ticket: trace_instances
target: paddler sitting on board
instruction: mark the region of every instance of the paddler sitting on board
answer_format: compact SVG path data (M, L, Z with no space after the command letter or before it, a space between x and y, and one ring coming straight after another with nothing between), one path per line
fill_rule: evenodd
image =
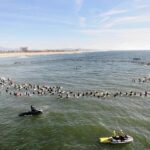
M114 129L113 133L112 138L118 140L122 140L120 141L126 140L124 139L128 137L126 135L121 129L117 134L115 130Z
M116 137L117 135L116 131L114 129L113 133L113 137Z
M31 105L30 108L31 106L31 112L36 112L37 111L36 108Z
M127 138L126 134L121 130L118 132L119 137L121 141L125 140L125 138Z
M119 137L115 130L114 130L112 134L112 138L118 140L119 140Z

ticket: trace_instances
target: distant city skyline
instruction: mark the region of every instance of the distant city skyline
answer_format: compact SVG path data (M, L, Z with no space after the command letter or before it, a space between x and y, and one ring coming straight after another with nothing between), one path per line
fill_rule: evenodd
M0 8L0 34L1 32L0 41L0 47L9 48L13 49L26 46L30 49L63 49L68 48L73 49L77 49L79 48L84 49L115 50L150 50L150 0L27 0L23 1L15 0L7 0L1 1Z

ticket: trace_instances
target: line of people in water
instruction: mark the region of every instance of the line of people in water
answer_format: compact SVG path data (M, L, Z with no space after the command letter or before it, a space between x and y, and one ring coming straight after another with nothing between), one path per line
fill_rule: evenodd
M0 78L0 85L1 89L5 90L8 94L16 96L30 96L35 95L42 96L51 95L55 95L59 98L61 99L66 98L72 98L87 97L104 98L109 98L115 97L113 98L120 96L129 96L127 97L136 96L149 96L150 94L150 92L146 91L140 92L131 91L127 92L113 92L94 90L96 91L81 91L77 92L73 91L67 91L62 88L64 87L58 86L40 85L33 84L29 83L19 84L14 81L10 79Z
M134 79L132 79L132 82L144 83L150 81L150 76L145 76L145 77Z

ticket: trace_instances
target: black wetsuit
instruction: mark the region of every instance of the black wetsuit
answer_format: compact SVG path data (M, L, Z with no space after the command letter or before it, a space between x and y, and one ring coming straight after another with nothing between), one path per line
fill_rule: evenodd
M38 110L34 109L36 108L31 105L31 110L32 112L36 112Z

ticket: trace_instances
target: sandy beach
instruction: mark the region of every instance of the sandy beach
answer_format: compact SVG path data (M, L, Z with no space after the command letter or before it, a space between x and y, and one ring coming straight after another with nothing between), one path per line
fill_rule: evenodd
M0 52L0 56L1 58L4 57L10 57L25 56L29 56L42 55L46 55L61 54L68 54L79 53L82 51L76 50L53 50L55 51L51 50L53 51L29 51L25 52L21 51L15 52L17 51L12 52L14 51L10 52Z

